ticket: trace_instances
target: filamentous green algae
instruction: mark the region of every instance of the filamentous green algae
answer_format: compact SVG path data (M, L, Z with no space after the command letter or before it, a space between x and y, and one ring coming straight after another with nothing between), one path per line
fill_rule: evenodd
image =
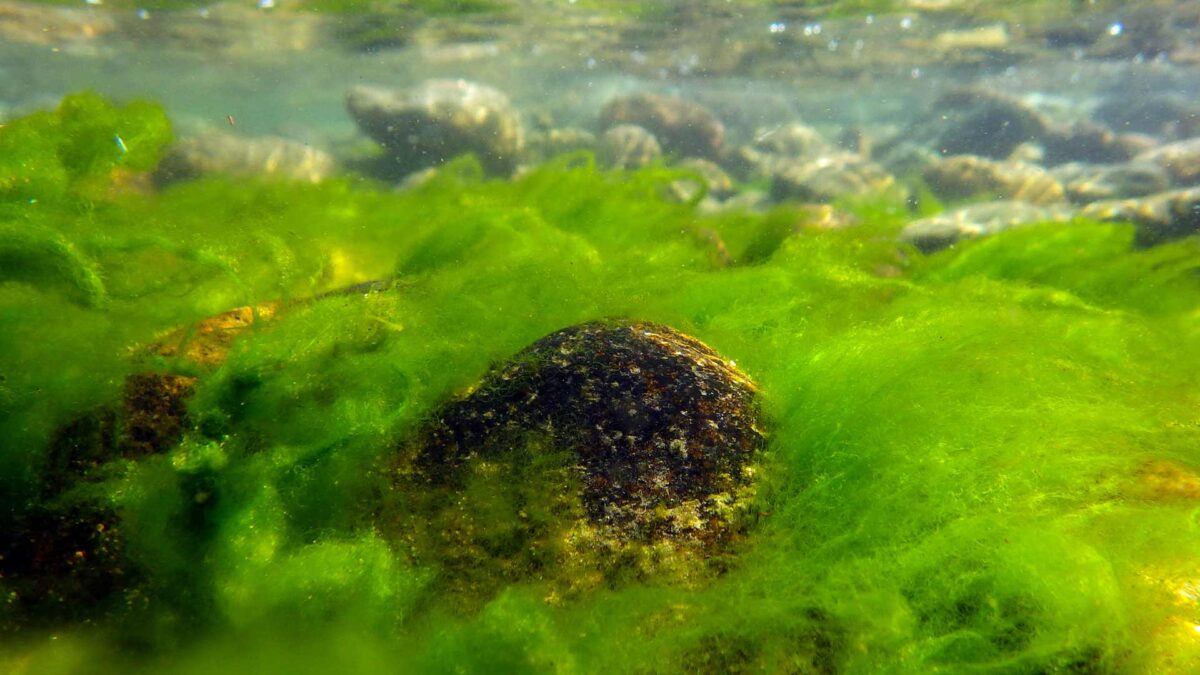
M1200 546L1195 515L1200 502L1200 252L1196 238L1136 249L1131 226L1082 222L1025 228L927 256L899 244L885 202L862 207L861 224L831 231L804 228L801 211L711 216L663 197L677 173L659 166L635 172L600 171L586 154L561 158L511 181L489 181L469 158L446 166L427 185L401 194L350 177L316 185L205 179L155 190L142 181L170 136L163 115L151 104L118 107L86 94L0 129L0 146L13 149L0 166L0 385L3 671L23 673L122 672L739 672L1182 672L1200 668ZM744 535L715 566L608 564L551 556L481 558L474 578L455 572L452 538L405 538L382 524L422 518L431 500L397 490L380 472L439 406L468 390L495 365L555 330L608 316L660 323L704 341L755 380L769 430ZM511 450L525 458L463 492L447 522L470 522L491 542L570 512L568 482L536 444ZM157 420L176 422L148 440L139 431Z

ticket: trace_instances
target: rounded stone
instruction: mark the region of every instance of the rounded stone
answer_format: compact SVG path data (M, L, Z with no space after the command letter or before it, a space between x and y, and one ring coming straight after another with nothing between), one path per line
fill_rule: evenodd
M197 136L185 138L175 143L157 169L156 178L162 183L192 179L199 176L216 174L237 177L267 177L314 183L319 183L334 173L336 164L332 156L322 150L300 142L272 136L246 137L222 132L210 131Z
M647 166L662 157L662 150L655 136L642 127L629 124L622 124L608 129L603 135L601 141L601 155L605 162L614 167L625 169L635 169Z
M710 109L695 102L678 97L647 93L638 93L616 98L607 104L600 116L601 128L605 129L622 124L632 124L646 128L656 137L666 152L684 156L696 156L708 158L717 158L721 156L725 140L725 128Z
M501 92L488 86L463 80L429 80L411 89L399 90L365 86L354 87L347 95L347 107L361 130L384 147L394 161L408 172L435 165L466 153L474 153L485 169L494 174L506 174L512 171L524 148L524 130L519 117L508 98Z
M1065 198L1064 188L1056 178L1037 165L1018 161L999 161L971 155L958 155L939 159L926 169L923 175L930 188L938 198L949 200L959 200L982 194L996 195L1004 199L1020 201L1038 205L1063 202Z
M729 506L752 480L752 460L765 442L754 382L706 344L662 324L609 319L572 326L545 336L487 374L471 392L443 406L419 436L415 465L428 482L451 483L467 461L499 455L536 437L543 441L536 446L569 451L579 479L581 508L589 523L623 539L647 541L682 538L712 543L725 539Z

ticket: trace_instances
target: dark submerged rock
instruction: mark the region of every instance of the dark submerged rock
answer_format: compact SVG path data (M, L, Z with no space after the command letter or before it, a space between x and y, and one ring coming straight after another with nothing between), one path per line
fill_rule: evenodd
M943 155L975 155L997 159L1007 158L1013 150L1022 143L1042 139L1050 125L1045 116L1022 101L1008 95L988 89L970 87L951 91L939 98L928 113L911 128L906 136L912 140L925 141Z
M92 621L102 616L115 617L136 609L147 600L140 588L145 581L144 569L129 556L119 511L89 488L106 479L105 465L120 458L129 460L164 452L181 440L187 420L185 402L193 389L194 378L147 372L127 378L121 407L102 406L59 428L47 449L46 460L41 468L37 502L15 518L0 541L0 576L8 589L7 613L0 612L0 631L23 625L52 624L63 621Z
M117 616L131 609L138 598L136 587L142 580L143 572L127 555L117 513L110 506L77 499L57 499L61 504L33 507L11 525L0 543L0 577L4 580L7 592L5 612L0 613L0 633L28 626L57 625L65 621L79 622L94 621L104 616Z
M1144 139L1135 134L1118 134L1106 126L1091 120L1053 118L1024 100L1002 92L980 87L962 87L947 92L903 135L906 140L924 143L943 155L972 155L1000 160L1009 159L1022 144L1037 144L1044 149L1043 163L1049 166L1070 162L1113 163L1125 161L1146 149Z
M384 147L398 174L403 174L440 163L466 153L474 153L489 173L506 175L513 170L524 149L524 130L517 112L503 93L488 86L462 80L430 80L411 89L399 90L365 86L354 87L347 95L347 108L361 130Z
M1170 137L1182 122L1200 116L1200 107L1191 102L1184 96L1173 93L1163 94L1148 92L1140 92L1135 96L1130 96L1130 92L1122 91L1114 94L1096 109L1095 115L1098 120L1116 129Z
M1051 166L1069 162L1111 163L1122 162L1130 159L1147 148L1146 139L1136 134L1116 134L1106 126L1087 120L1080 120L1066 124L1055 124L1048 127L1040 141L1044 149L1044 163Z
M580 498L587 521L619 539L645 541L683 539L715 544L726 539L730 527L726 512L737 491L751 482L752 460L765 441L754 382L702 342L661 324L614 320L579 324L544 337L489 373L469 394L445 405L419 437L415 458L416 471L432 484L454 483L465 463L520 447L530 436L547 440L551 449L570 450L580 482ZM681 517L678 508L687 506L688 517Z

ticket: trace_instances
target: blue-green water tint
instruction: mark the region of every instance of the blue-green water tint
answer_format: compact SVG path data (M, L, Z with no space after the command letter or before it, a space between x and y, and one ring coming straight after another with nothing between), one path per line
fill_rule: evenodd
M848 229L779 235L779 222L802 220L800 212L710 217L661 197L673 171L604 172L580 155L550 163L515 181L485 181L467 159L416 191L398 194L343 180L310 185L207 179L152 194L103 192L98 181L127 170L116 157L79 163L68 149L103 142L112 132L103 124L61 137L75 105L124 127L130 155L151 158L165 138L149 105L119 108L80 96L55 113L5 127L0 142L35 125L31 160L65 168L32 175L5 197L11 210L31 192L53 196L0 232L6 264L0 304L6 519L37 505L36 481L55 429L104 405L120 407L121 379L138 368L196 376L183 440L157 455L112 460L59 503L100 503L117 515L126 554L139 571L128 587L58 623L23 614L9 594L4 666L14 672L396 672L786 671L791 672L1118 672L1190 668L1197 659L1194 514L1198 496L1200 250L1194 237L1143 251L1132 247L1131 226L1080 222L1025 229L924 257L895 243L896 225L881 219ZM489 366L557 328L609 315L665 322L708 342L759 382L772 429L752 527L723 576L628 579L562 596L553 568L481 591L474 610L443 594L441 570L393 543L373 519L377 489L371 470L443 400L477 380ZM135 355L158 334L241 304L311 296L350 282L399 274L390 291L326 297L253 324L218 365ZM715 263L705 227L731 241L732 267ZM5 579L6 593L22 591L21 581Z

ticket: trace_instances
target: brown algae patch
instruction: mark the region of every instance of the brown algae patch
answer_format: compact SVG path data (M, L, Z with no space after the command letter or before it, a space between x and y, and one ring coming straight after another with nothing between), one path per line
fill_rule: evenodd
M419 558L434 557L442 567L447 582L465 592L481 591L495 582L534 578L558 581L550 594L651 575L679 580L703 578L720 568L731 543L744 532L754 487L755 466L765 439L755 383L704 343L659 323L610 320L579 324L548 335L489 372L472 390L442 406L408 444L393 469L395 533Z

